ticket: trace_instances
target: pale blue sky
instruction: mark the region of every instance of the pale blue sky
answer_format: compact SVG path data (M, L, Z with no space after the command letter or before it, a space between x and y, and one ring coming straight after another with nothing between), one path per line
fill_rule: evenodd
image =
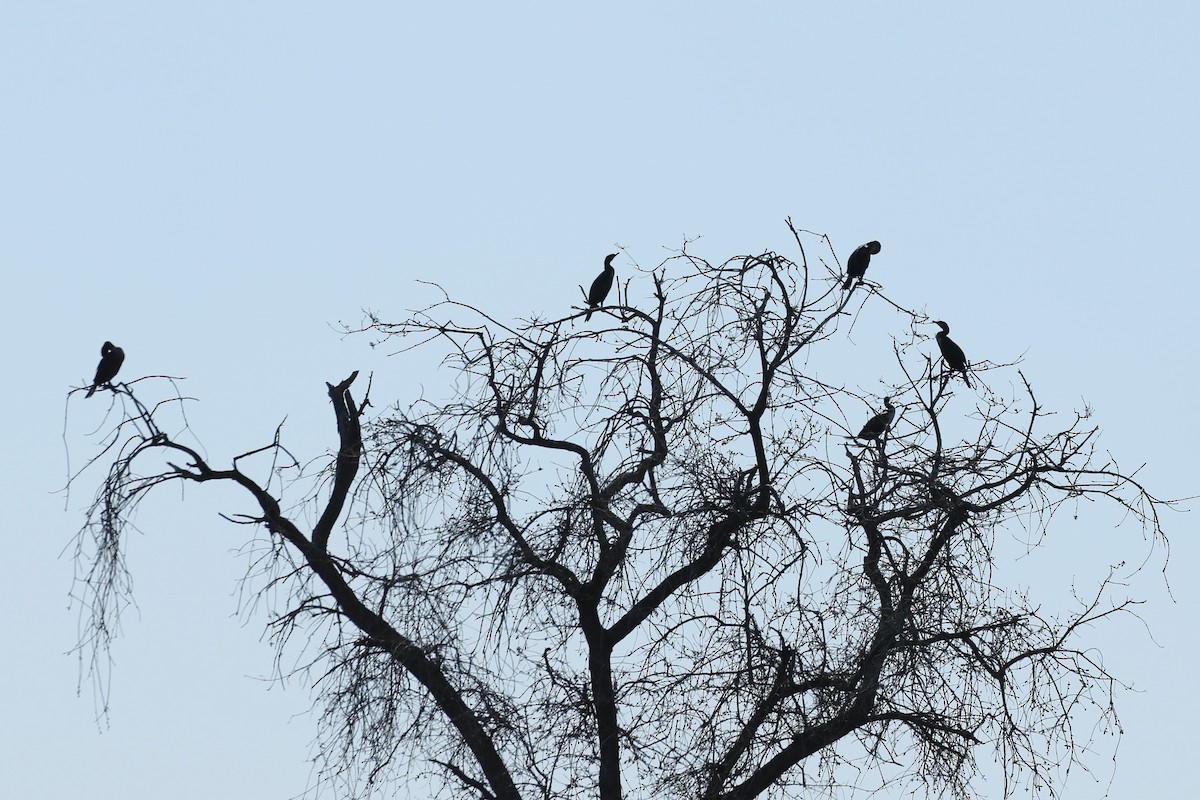
M394 319L431 296L415 279L431 279L502 317L557 310L577 301L605 253L626 247L630 256L649 267L691 235L693 252L714 259L789 246L783 219L829 234L843 259L858 242L880 239L884 250L871 265L890 297L949 320L969 356L994 362L1025 356L1024 369L1047 406L1094 405L1107 448L1162 497L1198 494L1193 415L1197 279L1192 240L1199 211L1200 6L1190 3L10 3L0 8L0 263L5 275L5 338L13 345L4 400L7 576L0 591L8 656L0 662L0 796L143 798L294 797L312 778L306 760L314 733L307 686L282 688L257 679L271 673L270 649L258 640L264 616L239 617L236 581L246 564L234 552L244 531L221 524L215 511L231 507L225 493L162 494L136 520L143 532L129 544L139 612L128 615L115 651L110 725L101 734L90 693L75 697L75 612L66 609L73 565L61 556L99 475L82 482L64 512L64 394L93 371L101 341L110 338L128 351L123 376L172 373L201 401L190 420L214 459L265 443L285 415L289 442L303 459L331 446L330 415L323 384L355 369L375 370L377 398L411 399L444 377L424 359L388 359L333 330L337 320L356 322L367 307ZM1190 578L1200 568L1192 515L1169 517L1175 604L1153 566L1130 589L1151 601L1143 610L1157 647L1134 624L1097 632L1112 668L1141 691L1124 696L1126 726L1115 775L1103 749L1094 764L1098 780L1074 773L1064 798L1191 798L1200 790L1192 765L1198 595ZM1146 555L1136 529L1066 529L1054 546L1056 571L1086 584L1126 539L1134 562ZM105 402L72 401L67 429L73 465L89 455L89 434L99 422ZM861 339L894 321L880 309L856 338L863 361L862 387L888 380L890 352L870 353ZM1012 583L1037 585L1048 573L1025 561Z

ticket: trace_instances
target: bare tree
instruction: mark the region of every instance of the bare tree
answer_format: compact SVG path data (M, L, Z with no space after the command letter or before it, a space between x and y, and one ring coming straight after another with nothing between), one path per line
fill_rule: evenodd
M370 404L351 395L357 373L329 387L338 447L310 478L282 480L283 466L306 473L276 438L220 467L164 427L183 398L144 403L128 384L113 387L124 414L101 457L112 461L78 541L82 593L93 613L87 645L104 654L122 604L124 536L136 503L161 484L225 482L244 490L256 513L228 518L259 538L259 588L283 599L270 622L278 648L297 648L318 679L326 770L367 793L395 771L443 786L445 795L490 798L669 797L717 799L796 796L793 789L860 785L868 772L886 782L912 781L931 793L965 797L982 751L996 754L1007 788L1055 789L1063 767L1081 760L1095 721L1116 725L1112 677L1083 636L1092 623L1132 608L1104 575L1080 605L1053 615L992 579L997 550L1013 523L1048 537L1056 509L1083 499L1107 501L1139 526L1143 541L1160 541L1159 501L1097 450L1097 431L1084 413L1056 428L1015 366L976 364L973 390L932 356L924 316L894 304L870 280L846 293L828 241L790 226L798 260L770 252L711 264L684 250L653 270L638 271L587 328L583 305L566 317L507 325L448 298L396 325L373 318L363 330L398 349L443 347L456 379L447 396L366 416ZM889 303L906 329L880 346L895 353L890 392L898 413L877 440L851 437L881 401L854 387L853 366L821 361L866 303Z

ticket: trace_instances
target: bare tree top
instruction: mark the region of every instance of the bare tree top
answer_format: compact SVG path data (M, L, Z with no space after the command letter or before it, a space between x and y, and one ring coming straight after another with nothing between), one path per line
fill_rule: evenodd
M357 374L327 389L336 415L337 447L319 478L302 489L279 481L281 459L296 464L278 437L220 469L163 430L160 416L175 406L148 406L119 384L126 420L112 434L114 462L79 541L87 602L119 594L123 532L136 501L161 483L225 481L242 488L262 512L237 519L266 534L271 556L257 566L275 595L274 642L308 653L324 715L326 769L369 791L391 769L441 782L447 796L515 797L783 797L794 788L899 781L965 797L983 749L999 757L1009 788L1052 788L1092 744L1076 731L1117 725L1112 677L1083 637L1093 623L1133 607L1105 574L1077 606L1053 613L1006 587L996 572L1000 541L1013 521L1046 537L1061 506L1094 500L1112 503L1151 544L1160 540L1159 502L1097 447L1098 432L1085 411L1064 422L1047 414L1017 366L987 361L959 364L930 335L932 321L882 295L883 263L850 286L826 239L790 226L797 254L761 253L712 264L685 249L653 269L624 265L611 294L553 318L506 324L449 297L397 324L373 317L362 330L403 354L414 348L442 348L453 381L444 394L368 414L350 394ZM854 435L883 404L849 363L821 361L871 303L887 304L902 326L889 340L856 344L892 354L886 394L890 414L872 437ZM114 628L111 602L97 604L89 641L102 649ZM147 476L132 469L153 450L169 466ZM259 464L259 479L239 462Z

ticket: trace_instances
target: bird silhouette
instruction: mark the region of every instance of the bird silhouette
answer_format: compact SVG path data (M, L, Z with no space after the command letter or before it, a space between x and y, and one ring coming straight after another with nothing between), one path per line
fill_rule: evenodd
M885 411L879 413L872 417L864 426L856 438L870 440L876 440L886 432L894 419L895 409L890 397L885 397L883 401L885 406Z
M592 283L587 296L589 309L585 317L585 321L589 320L594 310L602 304L611 290L615 276L615 270L611 263L613 259L619 255L618 253L607 255L604 262L604 269Z
M101 347L101 358L97 367L92 385L87 393L86 397L91 397L102 384L110 383L117 374L123 362L125 355L123 349L106 340Z
M877 241L871 241L857 247L847 260L847 277L843 285L844 290L850 289L855 279L861 281L869 265L871 256L881 251L881 244Z
M934 322L942 330L935 336L944 361L951 370L961 372L965 384L970 388L971 384L968 375L968 363L965 355L961 347L948 337L950 327L946 322L938 320Z

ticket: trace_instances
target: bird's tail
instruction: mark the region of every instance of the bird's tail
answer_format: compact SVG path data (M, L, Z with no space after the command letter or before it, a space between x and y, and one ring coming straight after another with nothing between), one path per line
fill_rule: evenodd
M843 285L843 290L849 290L851 287L855 279L854 276L847 276L847 277Z
M90 398L94 393L98 387L98 384L93 384L89 389L84 398Z
M965 368L962 370L962 374L964 381L965 385L969 388L973 388L968 376L968 372Z
M591 317L594 309L589 309L586 315L585 316L585 322L590 320Z

